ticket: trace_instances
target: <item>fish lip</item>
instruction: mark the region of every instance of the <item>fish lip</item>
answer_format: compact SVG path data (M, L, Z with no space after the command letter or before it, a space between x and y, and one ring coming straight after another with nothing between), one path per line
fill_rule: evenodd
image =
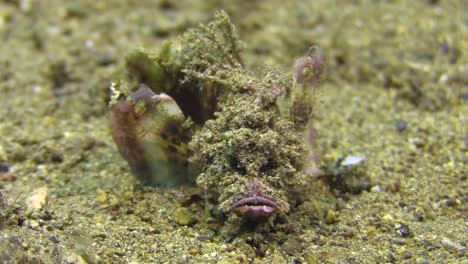
M231 206L229 211L233 212L251 219L255 220L267 217L275 213L279 209L279 205L275 202L272 199L260 196L251 196L242 199L236 202Z

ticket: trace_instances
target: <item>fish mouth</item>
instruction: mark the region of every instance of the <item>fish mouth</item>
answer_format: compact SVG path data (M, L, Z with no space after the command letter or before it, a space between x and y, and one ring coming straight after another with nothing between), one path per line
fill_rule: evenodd
M273 214L278 210L278 204L271 199L265 197L259 196L253 196L244 198L236 202L230 207L230 211L242 216L248 218L252 220L257 220L267 218Z

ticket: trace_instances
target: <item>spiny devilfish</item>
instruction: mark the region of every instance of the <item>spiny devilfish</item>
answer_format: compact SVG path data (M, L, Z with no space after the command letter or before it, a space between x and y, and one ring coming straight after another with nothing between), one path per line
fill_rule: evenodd
M110 120L112 134L122 156L127 160L135 175L144 183L165 186L171 186L193 181L205 189L208 196L218 202L221 210L227 213L232 212L253 220L265 219L276 213L289 211L293 200L294 189L306 182L307 174L314 172L313 151L312 146L315 139L315 132L311 124L313 105L320 77L324 69L325 61L322 55L309 55L297 61L293 72L284 74L274 69L267 71L260 77L245 68L240 55L243 45L239 40L234 27L225 13L220 12L210 24L192 29L181 37L177 43L166 42L155 53L140 48L132 52L126 58L127 75L113 85Z

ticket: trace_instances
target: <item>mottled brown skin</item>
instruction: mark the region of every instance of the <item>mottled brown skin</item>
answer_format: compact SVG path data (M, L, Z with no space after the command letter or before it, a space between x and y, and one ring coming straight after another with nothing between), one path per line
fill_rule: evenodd
M142 84L139 89L130 95L130 99L123 97L112 107L110 115L111 132L121 154L128 162L133 172L144 184L166 186L175 185L191 180L191 172L187 159L187 151L184 147L191 137L191 130L181 128L185 119L182 113L167 113L163 107L158 109L159 105L171 105L175 108L179 108L174 100L166 94L156 94L147 86Z
M218 200L220 209L227 213L233 212L252 220L266 219L278 212L287 213L291 207L290 201L296 199L290 195L293 188L306 182L306 174L313 174L314 162L317 157L312 148L316 137L311 122L315 97L320 76L323 72L325 61L322 55L310 55L298 60L293 71L294 76L273 71L262 78L256 76L242 65L240 54L242 45L226 13L220 12L212 23L191 30L175 45L165 45L155 54L140 49L127 57L127 68L132 80L138 83L147 83L157 93L165 93L191 121L189 125L194 134L182 139L185 134L178 131L183 124L177 119L166 118L157 108L147 123L129 113L127 102L120 102L115 105L111 119L114 124L113 135L123 156L127 159L136 175L144 181L153 176L158 167L166 167L165 173L157 175L161 182L180 175L176 169L187 165L188 159L199 171L196 182L206 190L207 195ZM134 101L142 100L152 108L152 100L143 93L136 92L131 96ZM185 143L192 155L179 155ZM139 123L144 123L143 127L151 136L140 135ZM154 151L147 149L150 144L155 144Z
M295 65L294 71L296 82L304 88L302 89L308 89L304 97L298 97L293 100L292 109L293 119L297 128L304 131L305 142L309 149L308 158L310 160L304 163L303 172L310 176L316 176L322 172L313 166L321 156L311 147L315 144L317 133L312 124L311 120L311 116L313 112L313 106L314 94L319 84L320 78L324 71L326 61L322 54L312 54L298 60ZM261 180L255 177L247 187L248 193L246 197L239 200L231 206L230 211L255 221L263 220L278 212L280 208L274 198L266 196L263 192L265 187ZM280 96L282 90L274 85L270 90L269 94L272 98L264 98L273 102L277 96Z
M300 96L293 99L292 111L293 115L293 120L296 126L303 126L304 128L310 123L313 112L313 109L315 97L315 93L318 89L320 79L325 69L325 57L320 53L318 54L311 54L305 57L298 59L294 67L294 74L296 82L300 87L301 85L305 93Z
M152 174L150 162L145 156L145 152L142 145L140 144L139 137L137 133L138 122L140 118L144 118L144 116L137 116L134 110L134 105L125 98L121 98L112 108L110 114L110 127L112 136L121 154L128 162L132 170L141 181L148 183L152 181Z

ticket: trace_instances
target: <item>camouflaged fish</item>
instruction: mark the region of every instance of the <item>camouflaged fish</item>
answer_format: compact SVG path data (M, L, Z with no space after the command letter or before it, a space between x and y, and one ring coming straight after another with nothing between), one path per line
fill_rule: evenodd
M308 173L313 170L312 147L315 136L311 123L314 100L319 78L324 68L324 58L319 55L310 55L298 60L292 73L283 74L275 70L270 70L260 78L244 67L240 55L243 46L225 12L219 12L212 23L194 28L181 37L177 43L167 42L154 52L138 48L126 57L127 76L112 85L113 93L110 118L112 134L121 154L128 162L135 175L145 183L163 186L173 186L188 182L195 182L206 190L206 194L219 203L219 208L226 213L233 212L250 219L264 219L278 212L289 212L292 189L304 184Z

